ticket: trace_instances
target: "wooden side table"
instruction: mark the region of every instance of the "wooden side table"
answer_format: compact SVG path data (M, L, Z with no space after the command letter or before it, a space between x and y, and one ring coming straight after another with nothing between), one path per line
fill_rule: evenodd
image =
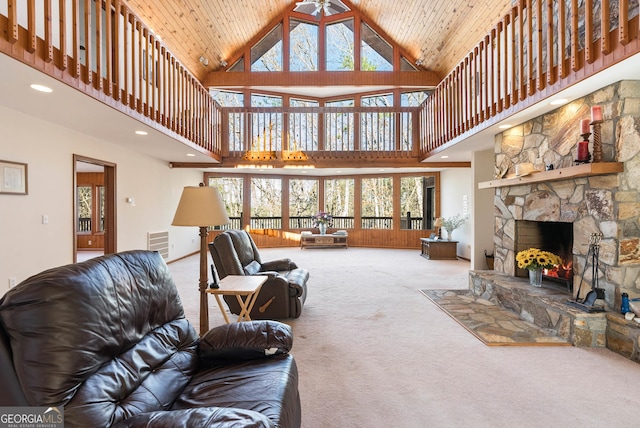
M251 321L250 313L256 301L261 288L268 278L266 275L228 275L220 281L219 288L208 288L206 292L215 296L217 303L226 323L229 325L230 321L222 302L219 296L231 295L235 295L241 308L241 310L236 322L245 321Z
M457 245L458 241L440 240L436 240L428 238L421 238L421 256L433 260L457 259Z

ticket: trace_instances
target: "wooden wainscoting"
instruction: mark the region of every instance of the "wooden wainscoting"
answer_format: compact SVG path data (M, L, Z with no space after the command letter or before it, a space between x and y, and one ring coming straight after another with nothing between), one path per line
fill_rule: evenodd
M348 230L348 247L355 247L390 248L415 249L419 250L421 245L420 238L428 237L433 231L431 230L388 230L370 229L364 230L360 229L358 230ZM300 230L291 231L271 229L252 229L250 233L258 248L292 247L296 246L300 246ZM213 231L208 235L211 242L220 231ZM329 233L334 232L330 228Z

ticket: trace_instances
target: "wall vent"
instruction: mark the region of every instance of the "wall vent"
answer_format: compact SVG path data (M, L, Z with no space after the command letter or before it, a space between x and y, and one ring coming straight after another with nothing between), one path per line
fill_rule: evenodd
M158 251L163 258L163 259L167 260L169 255L169 236L168 231L161 231L157 232L148 232L148 244L147 249L151 251Z

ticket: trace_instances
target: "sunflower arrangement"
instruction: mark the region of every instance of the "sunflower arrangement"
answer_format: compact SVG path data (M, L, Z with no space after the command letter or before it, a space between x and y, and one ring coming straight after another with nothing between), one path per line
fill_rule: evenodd
M541 268L550 269L562 263L560 257L550 252L541 250L536 248L529 248L529 249L521 251L516 255L516 259L519 268L534 270Z

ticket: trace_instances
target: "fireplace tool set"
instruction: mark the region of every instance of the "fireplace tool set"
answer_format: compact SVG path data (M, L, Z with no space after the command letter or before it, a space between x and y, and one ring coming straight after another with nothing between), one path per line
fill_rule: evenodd
M578 289L576 295L575 300L570 300L566 302L569 305L577 308L585 312L593 313L598 312L604 312L604 308L600 306L594 306L595 301L598 299L605 299L604 289L598 287L598 274L599 256L600 242L602 238L602 233L592 233L590 237L589 247L584 268ZM591 290L586 295L584 299L580 299L580 293L585 274L588 267L590 258L591 258L592 278Z

